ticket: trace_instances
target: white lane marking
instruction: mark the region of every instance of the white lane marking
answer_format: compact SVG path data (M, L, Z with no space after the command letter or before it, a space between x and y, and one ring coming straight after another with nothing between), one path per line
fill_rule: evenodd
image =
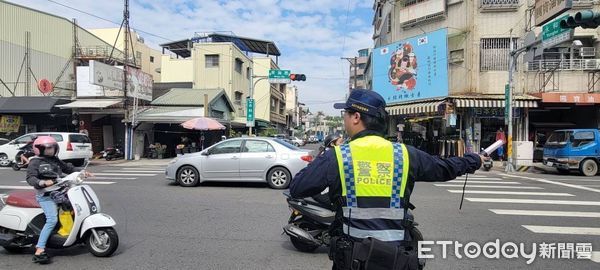
M33 187L31 186L10 186L0 185L0 189L15 189L26 190L33 189Z
M495 191L473 190L465 190L464 193L467 194L482 194L503 195L514 195L535 196L554 196L571 197L576 196L568 193L563 193L541 192L524 192L502 191ZM447 190L451 193L461 193L464 191L460 190Z
M467 184L471 183L478 184L522 184L518 182L508 181L479 181L475 180L473 181L469 180L468 179ZM453 180L451 181L446 182L449 183L460 183L462 184L466 181L461 181Z
M546 183L563 186L590 191L593 192L600 193L600 190L598 189L591 188L578 185L564 183L547 180L538 178L529 177L514 175L506 175L515 178L519 178L536 181L544 183Z
M592 253L592 257L591 259L593 262L600 263L600 252L598 251L593 251Z
M115 173L94 173L94 175L101 176L155 176L158 174L133 174Z
M600 179L596 178L588 179L590 178L583 178L583 177L580 179L571 178L567 179L552 179L555 181L587 181L600 183Z
M164 170L104 170L101 172L112 173L163 173L166 171Z
M495 181L504 180L501 178L479 178L467 177L469 178L462 177L458 177L452 180L463 180L467 179L472 180L470 179L475 180L484 180Z
M536 216L559 217L583 217L596 218L600 218L600 212L585 212L563 211L545 211L523 210L496 209L488 209L498 215L507 215L530 216Z
M497 185L499 186L491 185L472 185L468 184L471 182L467 182L467 187L472 188L481 188L502 189L528 189L533 190L533 189L538 190L545 189L540 187L520 186L505 186ZM463 186L464 185L444 184L434 184L435 186L442 187L453 187L462 188Z
M539 204L562 205L577 205L596 206L600 206L600 201L581 201L559 200L549 200L527 199L515 199L493 198L464 198L471 202L497 203L504 203L527 204Z
M571 227L549 226L525 225L521 225L525 228L535 233L548 234L557 234L580 235L589 235L600 236L600 228L596 227Z
M98 177L94 176L96 177L92 177L89 179L100 180L134 180L138 178L134 177Z

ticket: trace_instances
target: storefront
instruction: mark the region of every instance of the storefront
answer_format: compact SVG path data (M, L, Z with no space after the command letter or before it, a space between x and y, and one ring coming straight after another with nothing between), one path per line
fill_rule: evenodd
M34 132L52 131L69 132L77 131L77 125L73 123L71 110L60 110L54 106L68 102L68 98L50 97L0 97L0 115L5 129L1 131L3 138L12 139L24 134ZM5 122L12 122L5 126Z

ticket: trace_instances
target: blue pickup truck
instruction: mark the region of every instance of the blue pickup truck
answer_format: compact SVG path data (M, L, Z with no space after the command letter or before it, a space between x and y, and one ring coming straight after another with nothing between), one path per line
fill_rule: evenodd
M572 170L577 170L586 176L595 176L598 172L600 157L600 131L597 129L567 129L563 130L557 130L551 133L546 142L543 152L543 162L545 165L557 168L560 173L568 173Z

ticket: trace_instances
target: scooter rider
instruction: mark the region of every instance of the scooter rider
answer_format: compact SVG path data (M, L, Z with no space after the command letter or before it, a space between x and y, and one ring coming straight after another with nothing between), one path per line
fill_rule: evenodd
M334 262L333 269L363 269L368 262L370 269L415 269L419 266L416 251L409 252L407 257L404 246L411 236L404 237L404 232L411 224L408 212L410 196L416 181L448 181L466 173L472 173L480 167L483 157L476 154L467 154L463 157L443 159L430 155L415 148L401 144L394 144L384 139L382 135L387 129L387 113L385 109L385 100L377 92L366 90L353 90L345 103L334 104L334 108L345 110L343 118L346 131L350 138L349 143L334 147L336 151L326 151L295 176L290 186L290 195L295 198L303 198L312 196L329 187L329 195L336 208L336 219L331 230L332 239L331 244L330 257ZM396 262L401 265L390 265Z
M36 197L37 201L43 210L46 218L46 221L40 233L35 253L33 258L33 262L42 264L49 263L49 257L45 251L46 244L58 221L57 205L50 196L49 192L45 189L56 184L57 177L64 173L71 173L77 170L72 164L65 163L58 158L59 148L58 144L54 138L50 136L40 136L33 142L33 149L36 156L31 158L28 169L26 179L29 185L33 186L37 192ZM92 175L86 172L87 177Z
M319 154L320 155L324 154L326 150L327 151L331 149L335 146L341 145L343 142L343 138L340 134L334 133L333 133L326 136L320 149Z

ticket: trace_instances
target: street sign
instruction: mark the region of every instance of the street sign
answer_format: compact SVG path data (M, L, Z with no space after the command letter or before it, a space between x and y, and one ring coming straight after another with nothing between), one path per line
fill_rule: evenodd
M572 29L565 29L560 27L560 22L565 19L569 17L569 15L568 14L560 17L542 26L542 40L545 41L560 35L560 34L570 31Z
M247 113L247 121L246 126L249 127L254 127L255 117L254 109L255 107L255 100L253 99L248 98L247 101L246 105Z
M509 99L509 94L510 88L509 84L506 84L505 87L505 106L504 115L505 123L507 123L508 125L509 119L509 111L511 107L511 103Z
M46 94L52 92L53 88L53 87L52 83L48 80L47 79L43 79L39 81L38 88L41 93Z
M555 46L573 39L574 32L574 28L569 30L561 33L547 40L541 42L544 49L552 48Z
M537 26L541 26L547 22L558 16L568 10L572 8L573 0L535 0L535 6L534 10L535 24Z
M270 69L268 79L270 83L288 84L291 83L290 76L291 71L289 70L276 70Z

